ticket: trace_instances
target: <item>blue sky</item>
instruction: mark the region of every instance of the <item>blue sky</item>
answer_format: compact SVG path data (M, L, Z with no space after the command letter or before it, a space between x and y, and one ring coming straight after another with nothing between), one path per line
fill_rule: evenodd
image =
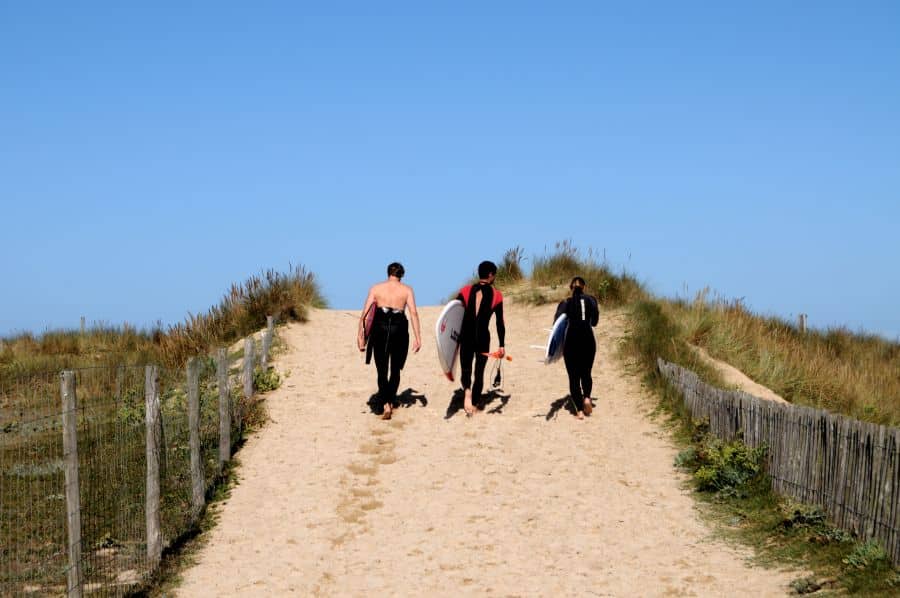
M563 238L602 253L662 295L689 295L706 286L759 312L791 318L805 311L813 327L842 326L899 337L900 235L900 4L893 2L585 2L323 3L257 2L122 3L2 2L0 8L0 334L78 326L78 317L115 324L175 323L218 302L228 286L264 269L301 263L315 272L332 307L357 309L390 260L403 261L421 304L436 304L468 277L481 259L499 259L507 248L521 245L530 259Z

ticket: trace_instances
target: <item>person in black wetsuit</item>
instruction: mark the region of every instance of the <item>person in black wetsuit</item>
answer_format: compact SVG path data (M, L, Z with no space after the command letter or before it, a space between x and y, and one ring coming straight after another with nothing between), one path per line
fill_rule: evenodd
M568 325L563 352L564 361L568 373L570 396L575 405L576 415L579 420L592 413L593 405L591 397L592 389L591 371L596 351L596 343L592 328L597 325L599 318L599 311L597 299L584 293L586 284L583 278L575 276L570 284L572 296L561 302L556 311L554 321L563 313L567 314Z
M367 351L367 360L373 353L377 371L378 397L383 405L382 419L391 419L395 400L400 381L400 372L405 365L409 346L408 320L405 311L409 311L415 337L413 348L417 353L421 346L420 326L413 289L399 281L405 274L403 266L395 261L387 267L388 280L371 287L364 305L358 328L358 348L362 351ZM371 333L366 341L364 334L364 323L369 309L375 309Z
M489 329L490 317L496 314L496 324L499 346L497 356L502 358L505 354L505 325L503 317L503 302L502 294L492 286L497 272L497 267L493 262L485 261L478 266L479 281L475 284L463 287L457 297L466 306L460 333L460 351L461 382L465 393L464 409L468 417L475 413L473 398L480 401L485 367L487 362L491 339ZM474 358L474 384L472 380Z

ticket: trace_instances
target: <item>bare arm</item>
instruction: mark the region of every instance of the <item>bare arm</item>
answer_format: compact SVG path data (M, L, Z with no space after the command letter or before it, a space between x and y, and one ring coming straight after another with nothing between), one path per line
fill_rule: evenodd
M368 312L375 300L374 291L374 287L370 288L370 289L364 304L360 317L358 327L358 347L360 351L365 351L365 344L364 323Z
M416 306L413 289L410 286L407 301L407 305L409 312L415 339L413 347L415 352L419 351L421 347L420 322Z

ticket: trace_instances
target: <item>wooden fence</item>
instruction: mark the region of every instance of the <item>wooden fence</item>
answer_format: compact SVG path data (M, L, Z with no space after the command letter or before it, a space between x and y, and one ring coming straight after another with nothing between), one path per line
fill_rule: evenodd
M193 526L204 511L207 489L222 472L243 429L244 405L255 393L253 382L254 365L267 366L275 325L270 317L262 342L262 351L255 351L252 337L244 344L243 392L232 393L235 386L229 379L230 363L225 349L220 349L214 359L191 359L183 372L164 371L155 365L69 370L59 373L57 407L40 415L28 414L28 397L5 394L19 406L16 421L0 421L0 464L5 475L15 475L14 483L0 483L0 505L4 516L19 518L0 526L0 587L0 595L64 594L71 597L126 594L154 574L161 561L163 550ZM58 469L45 446L62 446ZM42 397L47 387L29 381L21 387L34 387ZM63 487L53 489L57 478Z
M660 359L657 364L662 375L682 393L686 406L694 419L708 419L711 433L725 440L741 439L749 447L765 445L767 449L767 471L776 492L822 508L834 524L866 540L873 539L883 546L895 564L900 563L900 429L866 423L822 410L764 400L741 391L725 390L705 384L691 371Z

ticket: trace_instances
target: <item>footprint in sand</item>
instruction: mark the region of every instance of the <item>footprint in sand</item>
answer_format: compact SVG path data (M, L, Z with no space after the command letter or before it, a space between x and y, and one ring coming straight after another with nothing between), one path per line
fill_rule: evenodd
M376 498L373 488L379 484L377 474L381 465L388 465L398 461L395 452L396 440L392 437L391 430L383 427L372 428L372 439L361 442L357 453L369 458L362 461L355 461L346 466L353 476L350 480L344 479L343 485L348 486L347 491L336 507L336 512L344 523L354 527L354 530L346 530L332 540L332 547L339 547L358 534L366 531L365 522L367 513L383 507L383 503ZM407 424L392 419L391 428L401 429Z

